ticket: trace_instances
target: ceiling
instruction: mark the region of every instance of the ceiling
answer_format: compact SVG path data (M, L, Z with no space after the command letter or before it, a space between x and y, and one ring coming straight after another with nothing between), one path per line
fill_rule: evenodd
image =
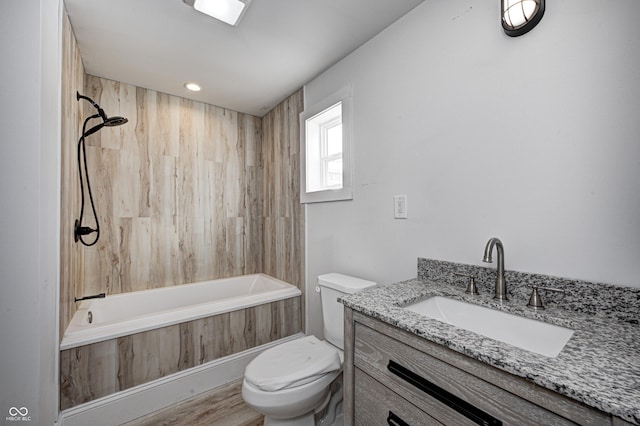
M346 56L419 4L423 0L254 0L237 27L233 27L202 14L179 0L64 0L79 47L85 70L89 74L207 103L258 116L262 116L287 97L326 69ZM183 85L187 82L196 82L202 86L202 92L188 92Z

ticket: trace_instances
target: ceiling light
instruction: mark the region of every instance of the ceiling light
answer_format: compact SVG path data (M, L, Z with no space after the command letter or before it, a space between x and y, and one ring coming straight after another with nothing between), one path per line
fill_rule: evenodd
M502 6L502 25L506 34L513 37L525 34L538 24L544 14L545 8L545 0L501 0Z
M251 2L251 0L183 0L183 2L193 7L200 12L222 21L233 26L237 25L240 19L243 15Z
M184 86L187 89L194 92L197 92L201 90L201 88L198 84L191 82L187 83L185 83Z

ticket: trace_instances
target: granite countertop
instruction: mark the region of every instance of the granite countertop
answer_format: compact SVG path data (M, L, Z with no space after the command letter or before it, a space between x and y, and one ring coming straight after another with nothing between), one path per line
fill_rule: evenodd
M614 308L604 313L585 313L581 307L568 303L546 303L546 310L536 311L526 307L528 297L523 297L525 291L510 291L510 301L502 302L492 300L493 292L484 285L479 296L464 294L464 278L458 278L455 285L448 280L428 278L419 272L419 278L388 285L381 285L341 298L345 306L495 367L535 383L541 386L633 423L640 424L640 327L637 323L637 311L627 309L619 319ZM557 357L550 358L509 345L406 310L401 307L433 296L441 296L476 304L573 329L574 334ZM630 289L629 297L635 304L640 293Z

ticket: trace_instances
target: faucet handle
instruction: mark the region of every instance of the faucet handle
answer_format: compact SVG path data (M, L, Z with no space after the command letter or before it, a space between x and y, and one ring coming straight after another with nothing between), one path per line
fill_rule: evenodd
M538 291L539 289L547 291L550 291L562 293L566 293L565 290L555 288L540 286L532 286L532 292L530 296L529 300L526 306L535 309L543 310L545 309Z
M475 295L479 295L478 288L477 290L476 280L477 276L474 274L471 275L467 274L458 273L454 273L454 274L459 276L468 277L469 279L465 292L466 293Z

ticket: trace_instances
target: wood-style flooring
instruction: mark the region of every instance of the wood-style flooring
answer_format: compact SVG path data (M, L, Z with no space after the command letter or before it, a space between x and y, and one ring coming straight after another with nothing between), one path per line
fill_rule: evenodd
M262 426L264 421L263 416L245 404L241 395L241 387L242 381L240 380L174 405L127 423L123 426L258 426Z

